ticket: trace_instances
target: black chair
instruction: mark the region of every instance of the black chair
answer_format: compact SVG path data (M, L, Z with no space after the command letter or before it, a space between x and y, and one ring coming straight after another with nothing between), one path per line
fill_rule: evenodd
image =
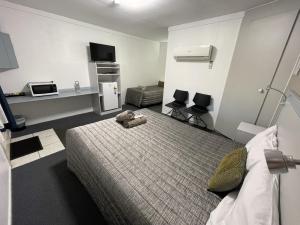
M171 114L171 116L177 118L175 119L185 120L187 119L183 112L181 110L186 108L186 102L189 96L188 91L184 91L176 89L173 96L175 100L175 101L169 103L164 106L168 107L172 109L166 114ZM182 117L183 117L183 119L179 118Z
M8 103L4 94L1 85L0 88L0 102L3 110L8 121L8 123L4 125L6 129L10 129L12 132L22 130L26 128L25 123L26 121L24 117L19 115L13 115Z
M203 115L209 112L208 111L207 107L210 105L211 100L211 96L209 95L198 93L196 93L193 99L194 105L186 109L185 112L192 115L187 119L189 120L193 117L197 124L202 124L203 125L198 125L203 128L207 128L207 124L205 122L201 117ZM199 122L200 120L200 123Z

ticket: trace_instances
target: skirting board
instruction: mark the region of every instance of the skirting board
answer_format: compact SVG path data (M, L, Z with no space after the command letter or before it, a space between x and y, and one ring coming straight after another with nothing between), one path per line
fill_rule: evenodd
M27 121L26 120L26 125L28 126L41 123L50 121L64 118L78 115L92 112L94 111L93 108L88 108L84 109L71 112L57 114L49 116L36 119L31 119Z
M118 108L116 109L115 109L107 111L100 112L100 115L103 115L101 116L105 115L117 112L122 111L122 108Z

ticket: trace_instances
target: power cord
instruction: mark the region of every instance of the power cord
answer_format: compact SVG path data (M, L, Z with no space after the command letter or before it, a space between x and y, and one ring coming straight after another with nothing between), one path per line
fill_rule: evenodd
M270 91L268 90L273 90L278 92L282 94L284 97L284 103L287 99L287 95L285 93L278 89L271 87L271 85L268 85L266 89L266 90Z

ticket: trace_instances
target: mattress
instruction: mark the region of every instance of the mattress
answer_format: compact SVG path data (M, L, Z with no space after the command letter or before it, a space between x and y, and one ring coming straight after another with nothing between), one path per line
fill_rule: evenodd
M200 225L206 224L211 211L217 206L221 199L216 195L207 191L207 182L217 165L224 155L237 145L230 140L198 129L182 123L166 116L147 109L143 109L135 112L145 115L149 121L145 124L131 129L126 129L116 122L114 118L75 128L67 131L67 160L69 169L74 172L96 203L107 221L111 224L141 225L145 224Z
M147 86L147 87L140 88L142 87L130 88L127 89L125 102L128 104L132 104L138 107L161 103L163 98L163 87L153 86Z

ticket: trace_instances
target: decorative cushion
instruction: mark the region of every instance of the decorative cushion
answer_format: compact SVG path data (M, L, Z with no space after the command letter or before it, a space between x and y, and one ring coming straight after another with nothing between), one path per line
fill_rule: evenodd
M145 89L146 91L146 86L142 86L140 85L137 87L144 91Z
M158 87L164 87L164 81L158 81Z
M246 170L247 151L246 148L240 148L232 151L224 157L215 171L214 175L209 179L208 186L208 190L214 192L227 192L233 190L238 187L239 187L241 183L243 180Z

